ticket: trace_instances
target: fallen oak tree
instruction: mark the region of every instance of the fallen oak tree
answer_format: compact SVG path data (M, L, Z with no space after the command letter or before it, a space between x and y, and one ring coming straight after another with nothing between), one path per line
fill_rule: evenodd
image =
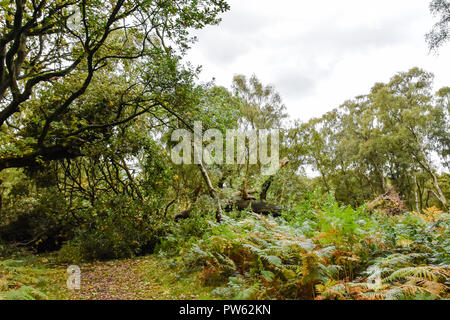
M224 210L226 212L230 212L235 209L239 211L244 211L248 210L257 214L270 215L277 217L281 216L283 208L280 206L266 202L268 191L277 173L289 163L289 159L285 158L281 162L275 173L270 176L264 183L261 189L259 200L252 195L259 193L257 189L247 190L247 182L244 178L242 189L238 192L232 194L232 200L228 201ZM192 213L193 207L198 200L201 188L198 188L194 193L194 200L191 206L187 209L175 215L174 220L177 222L183 219L188 219ZM225 180L223 176L220 181L222 185Z
M384 213L390 216L394 216L403 214L408 211L404 202L398 192L392 187L386 191L386 192L367 204L367 210L370 212Z
M255 190L247 190L247 183L244 178L243 186L242 190L234 194L233 195L233 200L229 201L225 209L226 212L230 212L234 209L239 211L243 211L248 210L258 214L269 215L276 217L281 216L283 209L281 206L276 205L266 202L267 194L269 189L272 184L275 177L279 171L286 166L289 162L288 158L284 158L281 162L278 168L275 173L270 176L263 184L261 190L259 200L251 194L255 194L259 191Z
M283 210L282 207L263 201L257 200L247 200L241 199L229 204L225 207L225 212L230 212L234 209L239 211L243 211L247 210L258 214L267 215L271 215L275 217L280 217Z

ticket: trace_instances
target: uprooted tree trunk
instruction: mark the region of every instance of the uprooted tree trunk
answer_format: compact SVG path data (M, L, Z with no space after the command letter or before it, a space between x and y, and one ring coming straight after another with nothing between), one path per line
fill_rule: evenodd
M233 199L229 201L225 208L225 212L230 212L234 209L241 211L248 210L258 214L269 215L276 217L281 216L283 208L280 206L269 203L266 200L268 191L278 171L283 168L289 163L289 159L283 159L277 171L266 180L261 189L259 200L252 195L259 193L257 189L249 190L247 188L247 182L244 178L242 189L232 195ZM213 186L206 170L201 164L200 167L200 171L201 171L209 191L210 196L218 202L218 209L216 214L216 218L219 223L222 219L222 214L220 201L217 190ZM177 214L174 219L176 221L189 218L195 204L198 200L201 187L194 192L195 199L189 208ZM224 183L224 177L222 177L220 181Z
M239 199L241 200L236 200L232 203L225 207L225 211L230 213L233 209L237 209L239 211L243 211L248 210L258 214L269 215L273 215L271 216L277 217L281 216L283 208L279 206L263 201L257 200L251 200Z
M260 214L267 215L271 215L275 217L281 216L283 208L277 205L266 202L268 190L272 184L275 177L279 170L285 167L290 161L286 158L282 160L277 171L268 178L264 183L261 189L260 195L260 199L258 200L251 194L255 194L259 191L255 190L247 190L247 182L244 178L242 190L234 194L233 195L233 200L229 202L225 209L226 212L230 212L234 209L240 210L238 211L250 210L255 213Z
M254 212L268 214L279 215L281 211L281 208L277 206L271 205L263 201L253 203L254 200L250 198L249 194L246 190L246 181L242 192L243 198L241 204L238 208L242 208L246 201L253 201L248 203L247 207L251 207ZM209 194L213 200L217 202L216 220L220 223L222 220L222 206L218 191L214 187L207 171L201 160L198 167L207 186ZM289 160L285 158L281 163L277 171L271 176L269 178L263 186L262 193L265 199L268 190L272 182L274 177L278 171L288 164ZM192 205L190 208L176 215L174 220L188 219L192 211ZM185 121L182 118L172 111L168 110L170 112L181 122L195 135L195 130ZM225 177L223 176L219 182L223 186ZM199 151L194 145L194 153ZM198 153L196 153L197 159L201 159Z

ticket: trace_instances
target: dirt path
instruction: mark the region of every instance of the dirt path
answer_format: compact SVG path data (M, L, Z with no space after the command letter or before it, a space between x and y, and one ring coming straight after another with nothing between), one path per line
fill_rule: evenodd
M102 263L97 263L81 266L81 290L69 293L69 299L78 300L96 300L145 299L152 299L151 293L151 285L144 282L142 278L142 274L137 271L142 263L146 262L142 260L127 260L125 261L117 261Z
M178 299L195 299L199 297L198 295L185 293L186 287L165 269L158 260L148 257L139 259L125 260L88 264L81 266L81 291L70 292L68 296L69 300L155 300Z

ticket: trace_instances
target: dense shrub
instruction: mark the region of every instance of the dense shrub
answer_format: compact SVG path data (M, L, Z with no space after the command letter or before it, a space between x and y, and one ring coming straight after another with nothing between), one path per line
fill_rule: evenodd
M217 224L205 218L205 215L200 212L195 210L191 215L189 219L181 220L171 228L171 232L161 239L161 241L154 250L156 252L167 257L176 257L187 245L195 243L206 234L210 234L211 229Z
M2 209L2 221L0 225L0 239L7 243L29 248L38 253L55 251L61 248L62 242L72 237L74 227L76 222L72 216L67 212L67 205L64 199L60 193L56 192L53 188L49 188L40 193L36 198L17 194L11 200L12 204Z
M114 206L105 204L102 205L102 209L96 212L89 212L89 218L84 218L80 226L76 229L74 238L66 243L60 251L59 256L61 261L72 262L102 260L126 258L153 253L163 238L172 232L173 223L169 220L157 215L148 214L145 207L140 207L131 203L126 204L116 203Z

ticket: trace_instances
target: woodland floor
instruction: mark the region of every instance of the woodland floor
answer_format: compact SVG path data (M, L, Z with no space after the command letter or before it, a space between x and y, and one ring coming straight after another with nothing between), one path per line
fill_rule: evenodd
M20 292L20 288L29 286L38 289L51 300L181 300L216 299L211 294L212 288L204 287L196 279L194 274L191 279L178 276L178 270L170 267L165 260L152 256L141 258L90 263L80 265L81 271L81 291L68 291L66 284L67 277L66 266L50 264L47 258L34 258L30 261L25 258L0 261L0 278L7 279L11 290L4 292L0 287L0 300L9 298L3 294L10 293L14 290Z
M139 259L114 261L101 263L101 262L94 263L81 266L82 282L82 290L69 293L68 297L72 300L156 300L177 299L184 300L200 298L199 292L185 294L190 291L186 283L180 282L174 274L168 272L165 274L165 267L161 266L161 262L150 256L148 257ZM190 288L193 291L197 291L195 286Z
M157 299L169 293L159 285L151 282L145 281L145 274L141 270L144 265L155 264L151 261L145 260L127 260L102 263L96 263L82 266L81 270L82 278L82 290L69 293L69 299L74 300L128 300Z

